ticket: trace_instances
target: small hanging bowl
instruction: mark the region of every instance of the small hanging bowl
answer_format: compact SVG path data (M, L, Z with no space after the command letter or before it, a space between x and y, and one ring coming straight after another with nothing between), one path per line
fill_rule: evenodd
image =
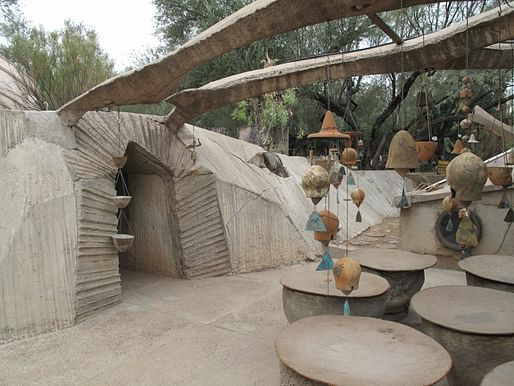
M487 169L489 178L492 184L499 186L508 186L512 185L512 172L513 168L508 166L488 166Z
M119 252L125 252L130 248L132 244L134 239L134 235L124 234L115 234L111 236L115 247Z
M124 167L127 161L128 157L126 156L112 156L112 158L114 165L118 168L116 169L120 169Z
M112 196L111 199L113 203L118 209L122 209L126 207L127 207L131 200L132 196Z
M435 152L437 148L438 143L437 142L427 141L416 141L416 143L417 157L419 161L427 161L431 159Z

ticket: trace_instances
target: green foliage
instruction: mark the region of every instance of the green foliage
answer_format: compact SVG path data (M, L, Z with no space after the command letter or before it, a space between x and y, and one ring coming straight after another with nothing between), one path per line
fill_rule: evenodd
M56 109L113 75L114 62L101 50L96 32L83 26L66 20L62 30L47 32L41 27L30 26L21 13L14 11L7 14L0 26L0 33L4 40L0 47L0 54L15 64L19 71L27 76L20 80L20 87L29 98L35 101L35 108L42 108Z

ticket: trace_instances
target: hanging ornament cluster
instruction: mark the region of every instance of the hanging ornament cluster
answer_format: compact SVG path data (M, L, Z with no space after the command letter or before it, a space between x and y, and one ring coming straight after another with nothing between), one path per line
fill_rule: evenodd
M355 188L351 193L351 197L352 201L357 208L358 208L356 216L356 222L362 222L362 218L360 212L360 207L365 197L365 193L363 189L359 188Z
M124 212L124 210L129 204L132 198L129 193L128 188L123 175L122 170L127 161L127 156L112 156L113 162L117 169L117 171L114 185L121 184L122 195L113 195L111 199L114 205L118 208L117 225L118 233L111 235L115 248L120 252L125 252L130 248L134 240L134 236L130 234L120 233L122 226L122 221L124 220L128 228L131 229L130 224Z

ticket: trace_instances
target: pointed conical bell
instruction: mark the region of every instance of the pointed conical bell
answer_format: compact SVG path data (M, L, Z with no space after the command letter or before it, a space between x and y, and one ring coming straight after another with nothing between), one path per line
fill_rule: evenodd
M302 186L306 194L306 196L312 200L314 204L317 204L322 198L326 196L329 190L330 186L330 178L328 173L326 169L321 166L317 165L312 165L305 173L302 179Z
M411 199L406 194L404 188L402 188L402 193L398 202L396 198L395 201L396 205L394 206L400 209L406 209L411 207Z
M308 231L318 231L323 232L327 231L325 224L322 219L320 215L317 211L313 211L310 216L307 222L305 230Z
M334 116L331 111L327 110L322 125L321 130L317 133L310 134L306 137L310 139L313 138L318 138L339 139L349 139L350 137L349 135L341 133L337 128Z
M334 264L333 260L329 254L328 252L325 252L322 257L322 259L316 270L317 271L325 271L330 270L332 269Z
M405 176L411 169L415 169L419 165L416 144L412 136L405 130L400 130L395 134L390 143L386 168L391 169L395 169L400 176Z

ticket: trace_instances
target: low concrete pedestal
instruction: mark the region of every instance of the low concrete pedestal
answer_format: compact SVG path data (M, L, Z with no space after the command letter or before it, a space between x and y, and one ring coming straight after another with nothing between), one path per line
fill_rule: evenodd
M488 373L486 375L482 381L481 386L512 386L514 383L514 361L511 361L496 367Z
M276 353L281 363L281 386L292 385L308 386L331 385L365 386L410 385L432 385L443 379L451 367L451 358L447 351L431 338L413 328L397 323L373 318L324 315L306 318L293 323L278 334L275 344Z
M393 320L398 320L407 315L411 297L422 288L425 279L424 274L424 270L436 264L438 259L435 256L418 254L412 252L395 249L366 248L351 252L350 256L358 261L364 269L369 272L376 273L388 280L391 286L391 290L389 296L386 306L384 317ZM331 250L332 253L336 254L336 250Z
M514 359L514 294L507 292L485 288L466 286L442 286L427 289L418 293L412 298L411 307L422 319L420 329L431 336L444 346L452 355L454 366L448 377L449 383L456 386L478 386L485 374L497 365Z
M506 291L514 292L514 256L490 255L475 255L467 258L459 262L459 267L466 272L467 285L474 286L484 287Z
M290 273L282 277L280 281L283 286L283 306L284 312L289 322L315 315L329 314L342 315L344 302L347 297L351 315L360 316L383 317L390 286L387 280L377 275L363 272L360 279L359 288L346 297L342 292L335 287L332 271L310 272Z

